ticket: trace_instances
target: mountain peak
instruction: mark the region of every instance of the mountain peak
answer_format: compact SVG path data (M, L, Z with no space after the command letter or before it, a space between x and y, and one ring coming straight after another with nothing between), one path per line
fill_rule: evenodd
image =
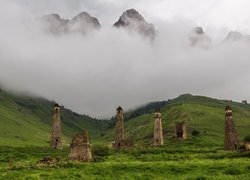
M121 27L126 28L131 30L136 31L140 34L145 35L143 36L150 37L152 41L153 40L155 36L155 29L153 24L147 22L144 18L139 12L134 9L128 9L120 16L117 22L115 22L113 26L119 28Z
M44 31L55 35L69 33L75 32L83 34L85 34L93 30L96 30L100 28L100 24L97 18L90 16L90 14L86 12L81 12L70 20L61 18L59 14L54 13L42 16L43 17L38 18L38 20L42 23Z
M201 27L196 27L191 31L193 31L197 34L204 34L203 28Z
M225 39L225 41L231 41L240 40L243 36L240 32L236 31L230 31Z
M127 10L124 12L123 13L120 17L118 21L113 25L116 26L121 26L128 25L132 22L130 21L145 22L145 20L142 15L138 14L140 13L134 9L130 9L128 10Z
M84 11L85 12L82 12L80 13L70 20L72 22L77 23L75 22L86 23L84 24L88 23L88 25L92 25L93 27L98 29L99 27L100 29L100 24L97 18L90 16L90 14Z
M191 46L198 46L205 47L209 47L209 45L211 41L209 37L210 36L207 36L202 27L196 27L192 29L189 33L189 41Z

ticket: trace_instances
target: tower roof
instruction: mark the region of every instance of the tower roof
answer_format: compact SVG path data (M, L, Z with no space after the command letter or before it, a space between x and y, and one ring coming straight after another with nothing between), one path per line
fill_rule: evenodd
M55 107L60 107L59 104L56 103L54 106Z
M230 110L232 110L231 105L230 107L229 105L225 107L225 111Z
M123 110L120 105L116 110L118 111L120 110L124 111Z

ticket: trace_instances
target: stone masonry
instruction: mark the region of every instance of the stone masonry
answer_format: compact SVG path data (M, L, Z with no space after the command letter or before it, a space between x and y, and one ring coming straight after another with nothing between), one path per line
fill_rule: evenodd
M122 148L120 147L124 146L124 128L123 119L124 121L123 113L123 109L119 106L116 110L116 115L115 117L116 121L115 134L116 134L114 146L116 148Z
M61 129L61 127L60 112L60 108L58 104L55 104L54 109L54 118L53 116L54 122L51 136L50 147L54 149L61 149L62 147Z
M70 145L70 152L68 156L68 160L71 161L85 162L89 162L93 161L92 155L91 153L91 149L89 141L88 133L89 132L85 131L82 133L78 133L74 136Z
M184 121L182 122L175 122L175 137L179 139L183 139L183 140L187 139L187 135L185 122Z
M163 139L162 124L162 119L160 109L156 109L154 115L154 130L153 145L156 146L163 145Z
M230 106L226 106L225 109L225 133L224 148L225 150L232 151L236 150L238 145L239 145L239 140L238 138L236 129L234 123L232 113L232 108Z

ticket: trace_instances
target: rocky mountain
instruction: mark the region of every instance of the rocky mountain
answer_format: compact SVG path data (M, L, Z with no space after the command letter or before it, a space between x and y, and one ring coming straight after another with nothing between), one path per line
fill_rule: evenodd
M207 35L205 33L202 28L203 27L196 27L194 28L190 31L188 36L190 45L193 46L209 47L209 46L211 42L210 37Z
M37 18L38 22L40 22L42 27L44 31L51 34L58 35L68 33L78 33L85 34L94 30L98 30L101 26L97 18L91 16L86 12L81 12L76 16L69 20L70 19L64 19L59 16L61 15L55 14L51 14L45 15L39 18Z
M125 28L129 30L139 32L137 33L144 35L142 36L148 37L152 40L154 40L156 34L154 25L150 23L147 22L142 15L141 15L134 9L128 9L130 10L126 10L119 18L117 22L115 22L113 26L119 28Z
M250 36L248 35L243 35L242 33L235 31L230 31L228 35L226 37L223 42L232 42L241 41L245 41L250 42Z

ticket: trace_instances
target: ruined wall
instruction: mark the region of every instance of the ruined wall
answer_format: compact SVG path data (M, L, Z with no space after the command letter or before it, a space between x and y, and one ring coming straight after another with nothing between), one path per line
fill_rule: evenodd
M116 137L115 138L115 142L114 146L117 148L121 148L124 144L124 128L123 119L124 121L123 113L123 109L120 107L118 107L116 111L116 117L115 115L116 122L115 133Z
M51 137L50 143L50 147L54 149L61 149L62 147L61 129L61 127L60 112L60 108L58 104L55 104L54 109L54 113L53 120L54 120L52 132Z
M175 137L179 139L183 139L183 140L187 139L187 132L185 122L175 122Z
M225 111L225 132L224 149L227 150L232 151L236 150L238 145L239 145L239 141L236 129L234 123L232 113L232 108L230 106L226 106Z
M154 114L154 131L153 144L154 146L163 145L163 139L162 124L162 119L161 115L160 110L156 110Z
M88 136L88 132L86 131L82 132L84 133L77 133L73 138L69 148L70 150L70 152L68 156L68 160L71 161L85 162L89 162L93 160L91 152L91 149Z

